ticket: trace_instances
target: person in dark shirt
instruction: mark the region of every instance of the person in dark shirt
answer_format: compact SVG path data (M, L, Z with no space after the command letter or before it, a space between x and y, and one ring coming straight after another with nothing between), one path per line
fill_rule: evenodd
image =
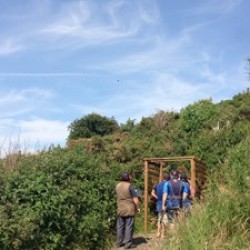
M132 241L134 225L134 217L136 213L140 213L139 204L138 193L134 187L130 184L131 178L129 172L125 172L121 174L120 182L116 185L117 205L117 247L119 248L123 246L123 238L124 240L125 249L132 248Z

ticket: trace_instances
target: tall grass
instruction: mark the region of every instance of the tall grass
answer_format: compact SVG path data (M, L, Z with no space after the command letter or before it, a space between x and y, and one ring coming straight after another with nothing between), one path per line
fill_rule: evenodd
M175 232L169 234L168 240L166 240L165 249L169 249L173 250L177 249L194 250L213 250L217 249L224 250L234 249L245 250L249 249L250 243L250 201L249 197L250 183L250 136L247 139L231 151L228 163L223 165L220 170L210 176L210 182L206 191L205 202L194 205L191 216L184 221L180 221L177 226Z

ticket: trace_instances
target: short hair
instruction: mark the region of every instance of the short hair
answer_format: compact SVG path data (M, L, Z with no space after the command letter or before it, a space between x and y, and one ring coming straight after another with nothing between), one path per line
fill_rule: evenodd
M181 172L180 175L181 180L187 181L188 177L187 173L185 172Z
M120 177L120 180L123 181L130 181L130 173L128 172L123 172Z
M179 172L176 170L171 170L170 175L171 179L178 179L179 177Z
M168 173L164 173L163 176L163 180L164 180L168 181L170 178L170 174Z

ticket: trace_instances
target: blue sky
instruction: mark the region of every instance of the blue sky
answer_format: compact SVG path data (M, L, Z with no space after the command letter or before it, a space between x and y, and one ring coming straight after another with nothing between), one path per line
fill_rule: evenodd
M51 143L64 145L69 132L67 128L71 122L93 112L109 117L113 117L120 123L124 123L130 118L139 122L142 117L148 117L159 110L177 111L198 100L211 98L216 102L229 98L249 87L246 58L250 57L250 0L95 0L27 0L23 1L17 0L8 1L0 0L0 150L2 154L11 149L36 150L48 147Z

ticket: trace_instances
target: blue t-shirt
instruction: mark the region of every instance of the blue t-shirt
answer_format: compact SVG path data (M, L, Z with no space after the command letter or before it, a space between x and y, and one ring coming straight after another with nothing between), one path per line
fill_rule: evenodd
M163 190L164 186L166 182L167 181L163 181L159 183L158 183L155 187L154 189L156 193L158 198L157 199L157 205L156 209L159 213L162 209L162 204Z
M181 207L182 196L184 192L188 194L189 190L187 185L182 181L176 181L170 180L164 184L163 191L163 193L167 193L168 196L167 201L167 205L166 205L168 209L177 209Z
M188 194L186 199L182 201L182 206L183 208L187 208L191 206L191 198L190 200L191 191L189 183L185 182L183 182L183 184L185 188L187 194Z
M172 195L172 189L171 189L169 181L168 181L163 184L165 184L163 188L163 193L167 193L169 195L167 196ZM189 193L189 189L191 189L187 186L189 185L185 185L185 182L181 181L182 185L181 192L182 195L185 191L185 193Z

